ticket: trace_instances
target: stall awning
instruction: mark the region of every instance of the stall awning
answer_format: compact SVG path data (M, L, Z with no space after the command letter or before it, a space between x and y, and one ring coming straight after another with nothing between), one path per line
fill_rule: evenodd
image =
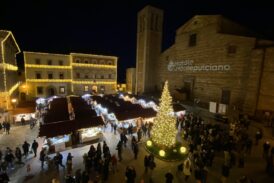
M82 120L73 120L63 121L52 123L44 124L40 126L39 137L44 137L44 136L48 138L50 137L54 137L62 135L70 134L75 131L82 129L94 127L103 125L104 124L103 120L101 116L98 116L94 117L86 118Z

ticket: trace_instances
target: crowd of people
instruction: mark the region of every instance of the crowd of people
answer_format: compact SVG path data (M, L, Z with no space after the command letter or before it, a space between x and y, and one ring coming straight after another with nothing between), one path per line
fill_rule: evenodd
M29 153L33 153L35 155L32 157L36 157L36 155L38 147L38 143L34 140L31 145L27 142L25 141L22 146L23 147L16 147L15 150L10 149L12 148L6 147L6 149L4 151L0 150L0 182L4 182L4 183L9 181L9 173L13 170L14 170L16 165L20 166L21 165L25 165L25 164L24 160L25 160L29 157Z
M11 133L10 132L11 124L8 122L3 121L5 122L1 123L0 124L0 132L3 128L3 132L5 132L7 134Z
M190 113L177 120L176 126L188 145L188 156L185 160L178 164L177 171L183 176L184 182L188 182L190 177L193 176L197 182L206 183L209 169L214 165L214 160L217 154L223 153L223 164L220 168L220 174L222 183L227 183L231 170L236 167L241 168L245 168L246 161L247 157L251 155L253 147L261 145L263 148L262 160L266 161L266 171L269 175L273 175L273 162L274 148L269 141L261 142L263 135L262 130L258 129L257 133L252 137L248 132L249 125L244 121L240 121L233 124L231 128L225 128L224 125L207 123L201 118ZM135 132L131 125L127 132L123 131L119 134L121 138L116 146L116 151L111 152L109 147L105 141L100 142L96 145L90 145L89 151L83 155L83 160L84 170L78 169L73 172L73 155L69 152L66 158L59 152L50 160L47 154L46 149L42 149L39 154L39 159L41 162L41 169L44 169L45 161L50 169L50 162L57 171L61 167L66 171L65 176L66 183L88 183L92 176L93 182L109 181L109 173L116 173L118 170L118 163L123 161L123 153L125 148L131 149L133 155L133 159L138 160L138 156L141 139L150 137L150 133L153 127L151 123L143 123ZM38 143L34 140L31 145L25 141L22 147L18 147L14 150L7 148L4 152L0 151L0 181L9 179L8 172L13 169L15 164L25 164L23 157L28 157L30 152L36 157L37 155ZM149 154L144 157L144 173L151 175L156 166L153 154ZM136 171L134 166L127 166L124 171L125 181L128 183L134 183L137 176ZM170 170L164 176L167 183L172 183L174 180L174 176ZM239 177L238 183L254 183L254 181L246 176ZM117 126L111 124L112 131L116 136L116 130ZM65 158L65 165L63 163Z

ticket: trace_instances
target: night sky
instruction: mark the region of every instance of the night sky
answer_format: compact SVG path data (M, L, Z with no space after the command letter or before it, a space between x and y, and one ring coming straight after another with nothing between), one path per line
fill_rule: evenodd
M176 29L196 14L220 14L243 25L260 34L264 35L270 39L274 39L274 8L270 3L272 1L265 1L269 4L264 4L264 0L261 0L256 3L240 0L236 1L232 0L228 1L220 0L186 0L174 1L169 0L163 1L126 0L122 1L115 0L109 1L97 0L76 0L72 1L66 0L37 0L33 1L23 0L0 0L0 29L8 30L12 31L22 51L33 51L68 54L72 52L113 55L119 57L118 62L118 76L119 82L125 82L125 69L131 67L135 67L136 57L136 35L137 13L140 10L146 5L150 4L164 10L164 29L162 50L166 49L173 43ZM17 59L21 68L23 65L22 53Z

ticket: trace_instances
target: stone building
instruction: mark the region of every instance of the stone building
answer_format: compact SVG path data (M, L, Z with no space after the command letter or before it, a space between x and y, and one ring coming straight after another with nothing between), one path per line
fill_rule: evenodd
M133 94L135 93L136 77L136 69L134 68L128 68L126 71L126 82L127 92L129 92Z
M256 35L244 27L219 15L196 15L176 30L176 35L174 44L167 49L159 53L159 48L161 47L162 31L161 27L156 31L153 27L150 21L155 17L155 11L159 15L163 15L162 10L157 9L150 6L147 6L138 13L137 46L137 79L136 90L140 93L148 93L162 88L165 80L169 81L170 89L173 95L179 91L185 93L187 99L192 101L196 99L207 104L211 101L221 104L225 104L227 113L232 112L236 109L244 113L253 115L257 112L264 111L273 111L274 107L274 82L270 82L274 79L274 52L273 41L261 39ZM143 63L147 67L140 67ZM155 78L149 80L145 78ZM163 17L160 18L161 22Z
M11 101L14 97L13 103L14 101L14 105L16 105L17 99L17 92L16 92L19 85L18 74L17 72L18 70L16 58L16 54L20 53L21 52L19 47L11 31L1 30L0 31L0 84L0 109L10 109L13 107Z
M72 53L68 55L47 53L31 52L24 52L26 85L22 85L27 89L23 92L26 92L27 100L32 100L38 97L45 97L57 95L64 96L71 94L82 95L86 93L114 93L117 82L117 57L111 56L76 53Z

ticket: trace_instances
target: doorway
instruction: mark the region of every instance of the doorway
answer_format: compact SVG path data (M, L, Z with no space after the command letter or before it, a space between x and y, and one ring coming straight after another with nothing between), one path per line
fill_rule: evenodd
M20 98L22 102L25 102L26 100L26 93L22 92L21 94L20 92Z
M191 100L191 102L194 98L193 87L194 89L194 77L186 77L188 78L184 78L184 91L186 94L186 98L187 100Z

